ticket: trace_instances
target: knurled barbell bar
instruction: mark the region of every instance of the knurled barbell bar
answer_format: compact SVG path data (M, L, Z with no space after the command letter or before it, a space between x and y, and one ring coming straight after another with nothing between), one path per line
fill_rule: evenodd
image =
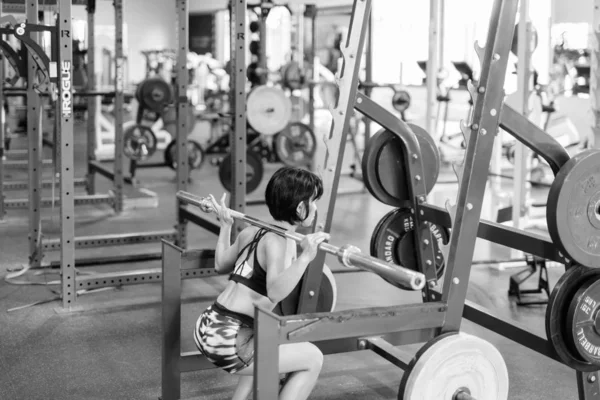
M362 254L357 247L347 244L341 247L334 246L328 243L323 242L319 244L319 249L327 253L337 256L340 262L347 267L356 267L377 274L389 282L403 288L409 288L415 290L421 290L425 284L425 276L421 273L390 263L385 262L376 258ZM300 243L303 239L304 235L286 230L280 227L262 221L234 210L231 210L231 217L271 231ZM198 207L204 212L209 213L214 211L210 199L206 197L201 197L182 191L178 191L176 195L179 200L185 203Z

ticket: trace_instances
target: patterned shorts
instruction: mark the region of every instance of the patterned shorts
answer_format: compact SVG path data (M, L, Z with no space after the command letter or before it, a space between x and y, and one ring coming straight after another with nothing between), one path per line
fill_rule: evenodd
M251 364L254 356L254 320L249 316L231 311L216 302L205 310L203 314L198 318L194 332L194 339L197 347L214 365L232 374L244 369Z

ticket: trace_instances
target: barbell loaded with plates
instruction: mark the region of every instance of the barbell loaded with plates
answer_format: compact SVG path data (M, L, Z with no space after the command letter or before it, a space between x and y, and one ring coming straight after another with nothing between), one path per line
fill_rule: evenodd
M422 290L425 284L425 278L423 274L399 266L384 262L373 257L362 254L360 250L356 247L349 244L339 247L323 242L318 245L320 251L336 256L341 263L348 268L356 267L366 271L372 272L393 283L397 286L410 288L413 290ZM267 230L300 243L304 240L304 235L291 231L286 230L276 225L272 225L237 211L231 210L231 216L234 218ZM192 205L207 213L214 211L210 198L201 197L182 191L178 191L176 195L179 200L184 204Z
M417 246L415 246L413 233L415 229L413 214L409 208L398 208L387 213L380 221L375 228L371 237L370 246L370 255L390 263L396 264L415 271L419 271L415 250ZM435 240L433 244L435 259L437 280L441 279L444 273L445 267L445 262L443 254L440 246L448 244L450 235L447 229L428 222L425 222Z
M266 135L274 135L284 129L290 122L292 115L292 106L291 101L286 95L284 91L278 88L262 85L251 90L247 98L247 120L251 127L259 133Z
M257 189L261 182L264 172L263 162L262 162L261 157L249 149L246 154L246 194L251 193ZM219 167L219 179L224 188L231 193L231 182L233 178L231 163L231 153L228 153L221 161Z
M409 191L409 183L406 168L408 161L405 156L404 146L400 138L392 132L385 130L380 130L372 136L366 145L362 160L362 173L365 186L374 197L383 203L396 207L401 207L410 198ZM419 179L424 179L427 193L432 190L438 178L440 167L440 157L438 148L433 139L423 128L409 123L408 125L415 134L420 146L424 169L423 174Z
M478 337L458 332L449 332L436 337L421 347L409 364L402 377L398 393L398 400L504 400L508 399L509 379L507 367L501 354L492 344Z
M138 124L133 124L124 129L123 136L124 134L124 146L123 151L124 155L133 160L138 161L143 161L151 157L155 152L157 148L157 139L151 128L147 126Z
M299 167L306 167L310 165L316 151L316 138L314 132L306 125L300 122L293 122L275 136L274 145L276 154L281 162L288 166Z

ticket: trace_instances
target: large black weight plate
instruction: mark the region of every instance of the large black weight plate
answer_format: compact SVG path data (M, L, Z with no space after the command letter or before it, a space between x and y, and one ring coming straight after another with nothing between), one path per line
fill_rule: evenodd
M511 47L511 51L514 55L518 57L518 46L519 26L518 22L515 26ZM538 34L536 29L532 24L531 29L531 41L529 50L532 52L537 48L538 42Z
M600 150L586 150L574 156L561 167L549 191L547 205L547 219L548 229L553 242L557 245L573 260L579 264L590 267L600 267Z
M380 221L371 238L371 256L417 271L418 265L414 251L415 249L413 233L415 226L411 211L407 208L400 208L389 213ZM441 279L445 269L445 261L440 246L448 243L449 237L449 232L444 228L425 222L430 228L434 238L437 239L433 243L434 248L437 278Z
M371 236L370 245L370 255L373 256L377 251L377 246L380 241L380 237L379 237L382 226L386 223L387 220L393 217L395 213L397 213L399 209L394 209L386 214L378 223L374 229Z
M280 161L288 166L299 167L305 167L310 165L314 156L316 149L316 138L312 130L306 125L300 122L295 122L288 125L284 130L277 134L275 141L275 151Z
M384 203L392 206L401 207L404 201L409 200L409 189L406 175L407 171L402 141L394 134L386 130L379 130L366 144L362 160L362 167L363 179L366 187L375 198ZM425 179L427 194L431 191L437 180L439 174L440 160L439 151L433 139L424 129L412 124L408 124L415 134L421 147L421 156L424 166L422 179Z
M332 312L335 310L337 299L337 285L333 274L327 265L324 265L323 272L319 294L317 301L317 305L316 312ZM279 303L273 311L277 314L283 316L296 314L301 292L301 281L284 300Z
M246 160L247 160L246 171L247 180L246 183L246 193L248 194L257 189L261 182L264 173L264 169L262 161L253 151L247 151ZM231 154L228 154L221 162L219 169L219 178L222 185L227 191L231 191L232 170L231 169Z
M580 286L571 302L567 316L567 324L570 328L571 338L578 353L583 359L595 365L600 369L600 276L596 276L588 279Z
M125 128L123 133L124 139L124 143L123 154L132 160L141 161L148 159L153 155L157 147L157 139L151 128L147 126L137 124L133 124Z
M173 95L171 87L168 83L161 78L153 77L154 78L149 78L143 81L136 92L136 97L141 106L154 112L159 114L163 112L163 108L173 101Z
M205 158L204 151L200 145L196 142L192 140L187 140L188 166L189 170L198 169L202 166ZM177 168L176 155L176 146L175 148L176 141L172 140L167 147L164 152L164 156L165 164L170 168L175 170Z
M410 93L404 90L400 90L394 92L392 99L392 105L395 110L399 112L403 112L407 110L410 106L411 102L411 98Z
M592 372L598 370L598 366L586 361L580 356L574 343L570 325L568 325L568 312L570 305L581 286L587 281L591 279L598 279L600 276L600 269L589 268L582 266L573 266L566 271L559 279L550 295L546 311L545 322L545 326L547 337L561 360L568 366L582 372Z

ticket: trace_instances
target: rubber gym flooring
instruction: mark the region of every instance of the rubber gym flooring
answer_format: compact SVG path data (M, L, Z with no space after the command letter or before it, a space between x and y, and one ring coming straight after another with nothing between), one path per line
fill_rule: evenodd
M11 285L1 280L0 288L0 399L22 400L39 399L157 399L160 394L161 354L160 284L130 286L79 296L78 301L84 311L76 313L57 313L61 303L54 301L11 312L6 310L54 297L47 286ZM497 346L507 363L510 377L510 399L576 399L575 371L464 320L462 330L486 339ZM395 399L402 371L369 351L328 356L311 399ZM159 208L130 210L116 217L107 206L83 207L77 209L77 235L132 232L167 229L173 226L175 213L173 172L164 168L138 171L143 186L159 195ZM509 277L515 270L498 270L483 266L473 266L467 298L502 316L514 319L540 335L544 334L544 306L518 307L507 295ZM337 199L331 242L338 245L352 243L366 251L374 225L389 209L366 193L341 196ZM401 304L420 301L419 293L400 291L368 272L336 275L338 290L338 310ZM224 276L184 281L182 329L184 351L193 350L192 327L199 313L214 299L226 282ZM9 211L5 222L0 225L0 270L2 275L27 261L27 212ZM182 374L182 398L214 400L230 398L237 378L218 370ZM207 165L193 173L189 191L199 194L222 193L215 167ZM139 245L80 251L76 256L158 251L160 245ZM217 238L193 226L188 235L190 248L213 248ZM81 268L88 272L122 271L139 268L159 268L160 260L122 265ZM475 260L510 256L509 251L482 241L476 247ZM44 212L43 233L50 237L58 235L58 207ZM454 197L456 185L438 185L429 200L440 205L446 197ZM420 115L419 104L425 93L414 89L412 115ZM27 277L40 283L57 279L58 273L54 272ZM268 164L263 185L250 198L260 197L269 176L278 166ZM458 105L451 108L451 118L456 120L466 113L466 106ZM263 206L247 208L248 213L261 218L267 217ZM340 182L343 188L361 188L360 183L344 177ZM549 268L552 287L564 269L560 268ZM85 128L78 127L77 149L83 149ZM570 115L575 123L586 130L585 115ZM81 176L86 172L79 150L76 174ZM109 189L108 183L100 178L99 194ZM327 261L334 271L342 268L332 257ZM9 171L12 178L24 178L24 172ZM579 105L569 106L583 114L588 107ZM452 178L446 166L441 180ZM44 261L56 259L58 254L49 253ZM535 195L542 198L546 195L541 191Z

